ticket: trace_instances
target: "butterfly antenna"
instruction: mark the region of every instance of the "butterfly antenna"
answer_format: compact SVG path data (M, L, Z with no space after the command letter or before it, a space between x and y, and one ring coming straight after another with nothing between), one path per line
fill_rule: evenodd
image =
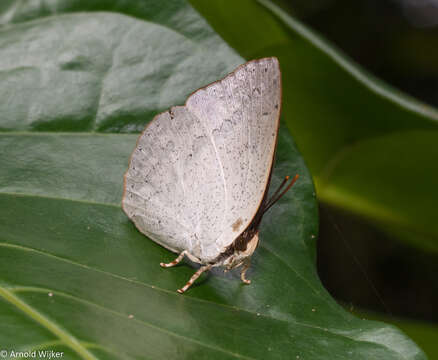
M268 205L272 200L272 199L276 197L287 182L288 181L290 177L288 176L286 176L275 192L268 201L266 205Z
M283 191L281 191L287 182L290 178L291 177L287 176L285 178L276 191L267 203L264 208L263 213L264 213L273 205L292 187L299 177L297 173L287 186Z

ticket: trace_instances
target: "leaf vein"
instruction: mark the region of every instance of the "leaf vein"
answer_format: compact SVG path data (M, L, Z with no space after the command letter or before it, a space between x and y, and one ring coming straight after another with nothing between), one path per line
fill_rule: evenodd
M89 360L96 360L98 359L82 345L76 337L42 314L10 291L4 287L0 286L0 296L23 312L33 320L38 323L60 339L69 347L84 359Z
M14 292L50 292L88 305L93 306L100 309L120 317L128 319L131 321L136 322L159 331L166 333L169 335L183 339L211 349L231 355L239 358L251 360L256 360L253 358L249 357L242 354L232 352L219 347L204 343L198 340L188 337L158 326L144 320L135 318L129 319L128 314L124 314L112 309L92 301L78 297L61 291L45 288L22 286L18 286L14 287L9 287Z

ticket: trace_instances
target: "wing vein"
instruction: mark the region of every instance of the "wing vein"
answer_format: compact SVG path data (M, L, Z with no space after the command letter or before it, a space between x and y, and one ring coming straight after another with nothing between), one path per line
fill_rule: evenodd
M199 117L197 117L195 113L189 110L193 117L194 116L199 122L199 123L202 127L213 147L217 161L218 161L221 177L222 183L223 183L225 203L225 209L228 209L228 195L227 186L222 160L219 154L219 152L217 148L216 143L212 135L212 131L208 128L207 127ZM224 222L225 216L226 212L222 212L222 225ZM206 115L204 110L203 109L205 119L208 119L207 115ZM219 235L215 240L214 243L221 236Z

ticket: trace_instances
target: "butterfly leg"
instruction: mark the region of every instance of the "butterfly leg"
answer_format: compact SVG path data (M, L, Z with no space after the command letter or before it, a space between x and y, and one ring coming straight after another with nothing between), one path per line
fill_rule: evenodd
M246 284L250 284L252 280L246 279L246 273L249 268L251 263L250 260L251 259L249 259L244 262L244 263L241 270L241 278L242 282Z
M180 289L177 290L177 292L181 294L185 292L200 276L203 272L210 270L212 266L211 264L207 265L206 265L199 268L195 273L189 280L186 284L185 286Z
M169 263L165 263L161 262L160 265L161 267L165 268L172 267L176 265L181 262L185 255L186 255L187 251L185 250L181 252L175 260Z

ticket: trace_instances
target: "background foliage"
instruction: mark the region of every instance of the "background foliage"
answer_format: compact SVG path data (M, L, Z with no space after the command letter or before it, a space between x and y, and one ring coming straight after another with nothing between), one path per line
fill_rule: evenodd
M300 172L302 181L265 221L262 234L266 240L256 254L252 276L257 280L249 287L242 286L234 275L215 274L182 297L174 292L194 270L186 265L172 271L162 271L157 264L174 256L138 233L120 210L122 175L139 130L159 111L182 102L191 91L226 74L245 60L227 46L185 1L154 2L96 1L55 1L50 3L6 1L0 7L0 130L1 164L0 181L1 284L2 342L9 349L61 349L68 358L154 358L160 356L188 358L281 358L288 357L324 359L335 354L337 358L423 359L425 355L412 341L390 325L357 319L340 307L321 286L315 268L315 241L317 233L317 212L312 180L286 128L282 127L274 183L286 173ZM418 134L419 154L433 158L434 154L423 154L433 140L436 112L379 84L312 33L270 2L228 2L192 2L201 13L244 58L277 55L282 63L284 91L283 121L294 135L315 178L320 198L374 218L412 241L417 226L405 202L395 202L392 219L387 209L404 183L395 184L393 195L380 189L393 179L392 161L381 154L398 155L407 135ZM383 180L375 179L364 189L361 173L369 158L382 159ZM420 245L433 250L434 227L421 238ZM421 218L421 226L432 225L430 218ZM376 121L374 115L379 114L388 122ZM364 159L363 169L356 162L357 157ZM424 187L415 194L425 196ZM413 160L405 166L418 166Z

